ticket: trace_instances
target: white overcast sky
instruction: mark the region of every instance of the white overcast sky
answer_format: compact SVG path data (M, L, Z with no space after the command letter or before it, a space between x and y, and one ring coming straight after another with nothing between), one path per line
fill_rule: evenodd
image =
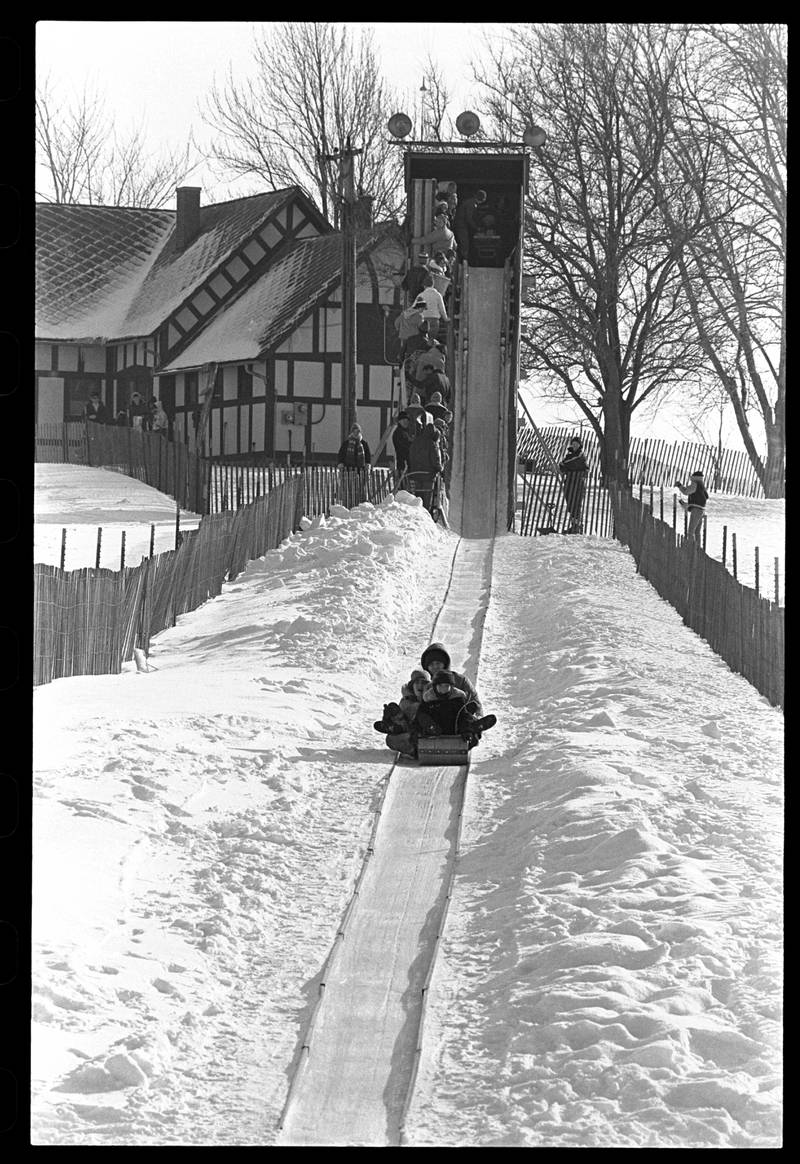
M36 38L37 78L40 84L47 76L65 101L82 92L86 86L101 94L121 131L143 123L153 148L182 146L192 129L201 141L207 133L198 110L215 79L223 82L230 66L237 77L250 75L254 32L260 25L253 22L135 21L63 21L38 21ZM438 62L453 100L454 113L470 108L473 92L471 62L480 52L487 34L495 38L513 26L500 24L409 22L345 22L355 32L372 29L375 47L389 85L413 98L418 95L424 63L429 53ZM203 162L191 176L192 183L202 186L208 202L236 195L237 190L215 178ZM401 103L413 117L408 101Z

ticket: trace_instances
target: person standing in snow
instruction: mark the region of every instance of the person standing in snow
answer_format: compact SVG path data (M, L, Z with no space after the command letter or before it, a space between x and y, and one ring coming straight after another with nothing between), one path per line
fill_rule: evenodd
M688 510L689 519L688 523L687 536L693 538L700 545L702 540L702 524L706 509L708 494L704 484L704 473L698 470L692 473L690 478L691 484L684 485L680 481L676 481L675 485L686 497L686 501L681 500L680 504Z
M436 476L442 472L443 466L440 445L440 434L431 419L415 434L409 450L408 461L408 473L414 494L422 499L424 507L431 513Z
M371 461L371 453L368 443L364 440L360 425L356 423L352 427L347 437L340 447L337 457L337 463L340 471L344 505L351 507L359 504L366 499L366 471Z
M411 443L410 423L408 414L404 409L398 413L397 424L392 435L392 439L395 455L395 469L396 477L399 484L408 467L408 456Z
M585 487L585 480L588 467L582 448L582 444L579 438L573 437L569 444L567 452L559 467L564 474L564 491L568 511L571 520L567 533L582 533L581 517Z

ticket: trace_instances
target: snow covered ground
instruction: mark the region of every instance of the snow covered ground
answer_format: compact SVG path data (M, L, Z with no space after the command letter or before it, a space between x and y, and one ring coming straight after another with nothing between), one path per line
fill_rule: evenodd
M639 576L624 548L591 538L524 539L499 538L478 684L485 704L501 720L473 755L467 791L463 853L426 1023L425 1051L407 1130L414 1145L773 1147L781 1142L780 1051L781 950L782 716L713 654ZM316 995L316 980L357 874L392 757L370 725L420 658L442 598L456 541L402 494L399 500L315 520L153 641L150 672L56 680L34 693L32 1139L37 1145L272 1144L294 1055ZM145 487L120 477L127 498Z
M137 565L150 549L151 524L155 525L154 551L158 553L175 548L176 504L172 498L122 473L77 465L35 464L34 521L34 561L55 565L60 565L62 530L67 528L65 570L96 566L97 528L102 527L100 567L119 570L121 561L121 533L125 532L125 565ZM196 528L200 521L200 516L181 509L180 524L182 529Z

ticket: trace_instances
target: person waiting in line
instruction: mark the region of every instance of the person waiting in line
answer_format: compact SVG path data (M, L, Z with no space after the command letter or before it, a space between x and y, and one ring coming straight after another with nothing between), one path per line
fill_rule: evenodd
M408 459L408 476L410 489L414 494L422 499L423 506L430 512L432 507L436 479L443 469L439 432L431 419L417 429L410 445Z
M487 196L485 190L479 189L474 194L459 203L455 214L454 229L460 259L470 262L470 249L473 235L479 228L478 209L486 200Z
M423 318L428 320L430 339L437 340L441 333L443 326L448 323L449 319L442 295L436 290L433 284L433 276L428 272L423 281L423 289L418 295L413 306L422 311Z
M408 457L411 441L410 420L406 410L401 410L398 414L396 426L392 434L392 440L395 456L395 468L396 478L398 483L402 480L408 468Z
M450 393L450 385L448 377L429 363L423 362L422 370L422 377L419 382L419 392L421 400L427 408L434 395L438 394L441 402L449 401Z
M91 392L90 397L85 407L85 419L89 422L100 424L109 424L110 420L108 410L101 399L99 391L96 390Z
M138 391L134 391L131 395L129 402L128 413L132 427L141 430L145 428L146 422L149 415L149 409L147 403Z
M455 181L443 181L438 183L436 196L438 200L446 203L449 222L452 225L454 221L458 203L457 184Z
M433 284L435 288L442 296L444 300L450 288L451 281L449 273L449 265L443 252L439 251L428 263L428 272L433 276Z
M427 350L433 346L433 342L430 338L429 334L430 324L428 320L422 319L419 325L416 335L411 336L405 342L404 354L406 360L416 352L422 350Z
M446 252L456 246L456 237L448 225L447 214L440 210L434 217L432 230L423 235L417 236L412 239L412 244L416 246L429 246L431 255L439 251Z
M434 421L441 420L446 426L453 420L453 413L444 405L441 393L436 389L428 398L426 405L427 409L434 418Z
M573 437L569 443L567 453L558 466L564 474L564 489L566 504L570 519L570 523L567 533L581 533L583 529L581 519L586 477L588 467L582 448L582 443L578 437Z
M427 412L421 401L420 396L418 392L413 392L407 405L405 411L410 423L410 439L413 440L419 428L433 422L431 414Z
M704 482L704 475L702 471L698 470L691 474L690 484L684 484L679 481L674 482L676 486L686 497L686 501L681 499L680 504L688 510L688 519L687 538L692 538L700 545L702 541L702 524L708 498L708 494Z
M429 272L426 264L419 261L409 267L402 280L400 286L407 293L410 303L414 301L419 293L424 288L423 279Z

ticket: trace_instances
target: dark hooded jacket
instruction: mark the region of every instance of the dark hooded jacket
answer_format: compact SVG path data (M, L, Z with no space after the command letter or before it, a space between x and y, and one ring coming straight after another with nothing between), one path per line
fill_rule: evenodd
M476 689L469 679L465 676L451 668L449 654L442 643L434 642L427 647L421 657L421 665L423 669L428 669L427 664L431 657L438 654L443 658L446 670L450 671L453 677L454 686L459 690L464 692L469 709L476 717L482 717L484 713L481 702Z

